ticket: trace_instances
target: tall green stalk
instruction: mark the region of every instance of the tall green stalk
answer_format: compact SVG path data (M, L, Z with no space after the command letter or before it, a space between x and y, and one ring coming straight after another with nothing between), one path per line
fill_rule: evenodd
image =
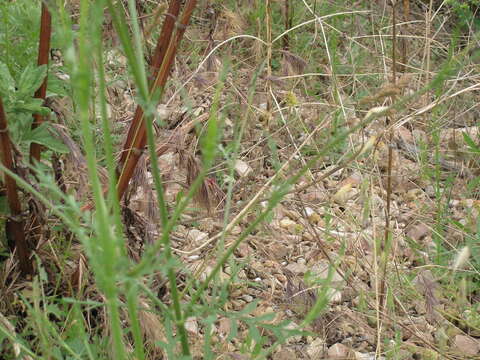
M117 286L119 258L119 244L116 238L116 231L112 225L109 212L103 194L97 170L97 160L94 141L91 130L90 111L91 91L93 80L93 65L91 61L92 46L89 39L97 34L95 26L91 27L92 23L90 18L92 14L90 0L82 0L80 4L80 27L78 39L78 50L77 65L73 80L74 92L78 106L78 115L80 120L89 176L96 210L95 219L96 238L92 239L86 244L90 250L100 289L105 293L110 319L115 357L121 360L125 359L126 351L123 343L119 307ZM93 245L92 240L98 243ZM95 251L99 248L100 252Z

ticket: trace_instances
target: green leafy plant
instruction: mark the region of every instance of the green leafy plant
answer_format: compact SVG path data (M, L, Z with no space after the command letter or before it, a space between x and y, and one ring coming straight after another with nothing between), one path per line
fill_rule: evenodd
M40 114L46 116L50 115L51 111L49 108L43 106L43 99L38 99L33 96L35 92L41 85L46 75L47 67L45 66L36 67L32 65L28 65L19 76L17 81L11 74L6 64L0 62L0 94L4 100L4 104L7 117L11 119L9 123L9 130L11 138L18 147L26 153L31 143L37 143L55 152L64 153L68 152L67 148L54 134L53 130L48 123L44 123L32 130L33 114Z
M478 29L480 25L480 21L476 15L478 11L480 4L480 0L447 0L446 4L450 6L458 18L460 28L464 29L468 29L468 25L472 24Z

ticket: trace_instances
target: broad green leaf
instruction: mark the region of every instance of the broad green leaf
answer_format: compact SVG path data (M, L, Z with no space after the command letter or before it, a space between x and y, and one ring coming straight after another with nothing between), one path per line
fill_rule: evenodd
M15 82L11 75L9 70L6 64L0 62L0 96L5 97L11 97L12 95L15 91Z
M31 96L41 85L47 73L47 67L48 66L44 65L37 67L30 65L28 65L23 72L18 82L18 96L22 98L27 96Z
M26 112L31 114L36 113L40 114L45 116L50 114L51 110L50 109L43 106L43 99L31 98L25 101L17 101L13 104L12 109L9 110L12 112Z
M51 97L55 96L62 97L69 96L69 94L67 90L67 86L65 81L60 79L56 76L50 73L48 76L48 78L47 97Z
M33 119L30 113L17 113L13 115L9 113L7 114L8 122L8 128L11 138L14 143L19 144L23 141L24 136L29 133Z
M47 123L43 123L28 134L28 136L24 139L25 141L37 143L46 147L56 152L63 153L68 153L69 151L68 147L59 140L52 135L48 128L49 127Z

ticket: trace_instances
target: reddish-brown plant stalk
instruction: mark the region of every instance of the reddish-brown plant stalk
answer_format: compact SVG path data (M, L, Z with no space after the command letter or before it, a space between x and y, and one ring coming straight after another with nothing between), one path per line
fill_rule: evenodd
M196 6L197 0L189 0L186 5L180 21L176 22L180 9L182 0L171 0L169 9L161 31L151 66L152 76L150 87L150 93L152 94L165 86L174 59L179 45L189 22L192 13ZM139 159L146 144L146 131L144 113L142 108L138 105L133 119L128 131L126 140L121 153L119 172L119 178L117 184L117 190L118 198L121 199L133 174ZM82 207L82 211L91 210L94 204L89 203ZM175 28L175 37L172 39Z
M33 271L32 265L29 258L29 250L26 243L24 228L24 221L22 218L22 212L20 200L18 194L15 180L5 173L5 182L7 195L7 199L10 209L11 215L7 223L7 236L14 241L21 271L23 275L31 274ZM12 145L11 144L8 129L7 121L3 106L3 103L0 97L0 128L1 160L5 168L13 172L15 171L13 159Z
M190 19L192 13L195 8L197 0L189 0L186 5L180 21L177 25L173 20L171 25L165 25L164 30L169 32L164 35L171 39L174 28L174 23L176 29L175 36L167 45L166 40L157 47L159 58L154 60L154 64L162 62L155 79L151 85L151 93L163 88L165 85L178 48ZM124 158L124 162L120 162L122 167L117 186L118 198L122 197L132 176L137 163L146 144L146 131L144 115L142 110L141 116L138 118L136 123L132 122L130 129L135 129L128 132L132 135L132 140L130 143L126 142L124 149L125 154ZM166 23L171 16L167 15Z
M49 58L51 34L52 30L51 23L51 16L46 5L42 1L42 7L40 31L40 36L38 54L38 59L37 63L39 66L44 65L48 65ZM30 159L33 163L34 160L40 160L41 148L40 144L32 142L30 149ZM42 84L35 94L35 98L46 99L47 81L48 76L46 75ZM42 115L38 114L33 114L34 120L32 125L32 129L38 127L44 120Z
M181 0L172 0L170 3L160 34L152 60L150 81L151 85L150 90L153 90L152 85L158 73L173 33L175 22L179 13L181 2ZM124 149L121 154L120 160L120 164L124 164L127 157L128 151L131 147L135 134L139 132L139 126L144 126L144 122L142 121L143 115L143 110L141 106L137 106L131 125L127 134L126 140L124 145Z

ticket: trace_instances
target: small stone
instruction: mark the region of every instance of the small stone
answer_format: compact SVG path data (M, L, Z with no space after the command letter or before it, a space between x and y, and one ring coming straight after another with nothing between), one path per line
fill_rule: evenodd
M302 339L302 335L296 335L289 337L286 342L288 344L297 343L301 341ZM294 322L292 322L285 326L285 329L292 330L300 329L299 328L299 326Z
M299 258L297 261L297 263L301 265L305 265L306 264L306 260L303 258Z
M246 294L242 296L242 299L246 301L247 303L251 303L254 299L253 296Z
M323 280L327 279L329 273L330 263L328 260L321 260L316 264L311 267L311 271L318 279L322 279ZM332 283L339 282L343 280L342 276L335 270L333 270L332 280L331 278Z
M274 274L275 279L282 284L285 284L287 281L287 279L285 275L277 273L278 274Z
M329 358L334 359L348 359L348 358L350 354L350 349L346 346L340 343L337 343L333 345L328 349L328 354Z
M287 348L282 348L273 355L273 360L287 360L296 359L297 357L294 351Z
M218 331L221 336L225 338L230 333L231 327L231 320L227 318L223 318L219 320Z
M157 107L157 111L158 117L162 120L166 120L170 116L171 112L165 104L159 104Z
M253 254L254 254L254 252L252 248L246 243L241 243L237 249L237 252L240 257L245 258Z
M240 160L237 160L234 167L236 172L240 177L244 177L250 174L253 170L247 163L239 159Z
M219 275L221 282L228 282L231 278L230 274L227 273L223 271L222 270L219 274Z
M354 355L356 360L376 360L376 358L375 353L365 353L355 352ZM378 358L381 359L383 359L383 357Z
M317 213L315 212L308 216L308 221L309 219L310 223L317 224L322 220L320 215Z
M418 188L414 188L406 192L405 199L409 201L413 201L418 200L418 199L423 197L424 194L422 190Z
M309 217L313 214L315 213L313 209L309 207L305 207L305 213L307 217Z
M308 267L304 264L292 263L286 266L287 270L288 270L297 275L300 274L304 274L308 271Z
M433 198L435 195L435 190L433 186L432 185L428 185L425 189L425 193L431 198Z
M340 205L343 205L352 197L353 193L351 192L352 184L348 183L344 185L335 193L336 194L332 198L334 202Z
M339 290L331 288L330 288L328 292L329 297L331 302L335 304L338 304L342 302L342 294Z
M311 359L319 359L323 357L325 349L325 343L322 338L317 338L310 342L306 350L307 353Z
M313 190L301 195L302 200L306 202L313 203L317 203L325 201L327 199L327 195L326 191L317 190Z
M233 235L238 235L242 232L242 228L240 226L236 225L237 226L234 226L230 232Z
M209 265L207 265L204 269L204 271L200 273L199 277L201 281L205 281L208 276L210 275L213 270L213 267Z
M271 253L274 257L276 259L281 259L285 257L288 253L288 247L283 244L279 243L275 243L271 245L270 250L271 248ZM273 266L272 267L276 266L276 264Z
M280 220L280 227L287 230L291 233L294 234L298 234L302 232L303 230L303 226L295 221L287 217L286 217Z
M244 308L245 304L243 301L237 300L232 300L231 303L233 307L234 310L238 311Z
M456 348L461 354L466 355L473 356L477 355L480 351L480 345L478 341L468 336L462 335L456 335L454 340L454 344Z
M203 241L207 239L209 234L196 229L192 229L188 232L187 237L187 238L193 242L198 243Z
M198 225L198 229L205 232L210 232L214 230L214 225L215 227L214 221L210 218L205 218L207 219L203 219L199 220Z
M321 216L311 208L306 206L305 211L306 216L310 223L316 224L321 221Z
M185 329L192 334L198 335L199 332L198 323L196 319L196 317L190 317L186 319L185 324Z
M289 230L289 231L294 230L297 224L296 222L287 217L286 217L280 220L280 226L281 228Z
M430 227L429 227L423 223L419 223L419 224L413 226L407 231L406 236L416 241L423 239L426 236L430 234Z

